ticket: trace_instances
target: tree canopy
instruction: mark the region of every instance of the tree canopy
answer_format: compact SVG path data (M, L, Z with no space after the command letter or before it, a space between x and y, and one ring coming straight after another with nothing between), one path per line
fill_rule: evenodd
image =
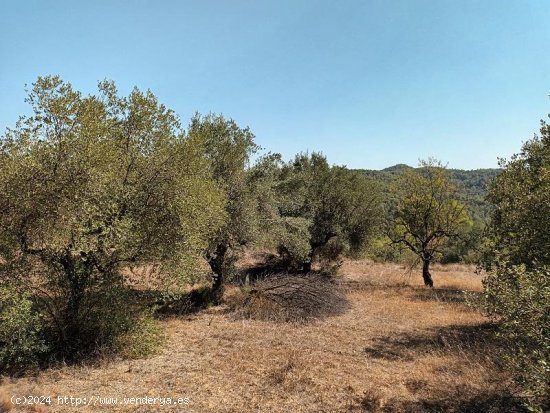
M513 156L509 161L501 160L500 165L503 169L502 173L497 177L491 186L488 198L496 207L493 218L492 225L496 246L500 254L505 256L512 263L523 263L527 265L540 264L550 264L550 126L543 122L540 129L541 134L524 144L521 152Z
M90 293L111 288L121 283L123 267L144 264L161 265L163 274L182 276L192 273L201 251L207 247L209 239L224 223L224 196L213 179L211 166L196 138L183 135L178 118L151 93L135 89L126 97L119 97L114 82L100 82L98 95L84 96L58 77L41 77L34 84L27 100L32 105L33 115L21 118L14 129L9 130L0 142L0 255L3 261L1 276L18 277L21 283L40 290L63 346L73 349L81 345L83 320L91 314Z
M495 204L494 216L489 228L491 239L485 267L489 275L484 279L486 310L502 326L501 335L509 342L505 360L515 373L517 381L527 390L530 397L531 404L541 410L550 405L550 365L548 361L550 357L550 127L542 121L540 134L524 144L520 153L513 156L509 161L501 160L502 172L490 187L489 200Z
M309 272L314 255L330 242L334 242L337 254L346 250L351 251L360 249L368 241L375 231L380 215L380 200L378 188L371 180L359 173L348 170L344 167L330 166L324 156L318 153L306 154L297 154L296 158L283 165L277 187L279 202L278 208L283 221L292 236L287 236L286 241L295 247L300 246L303 269ZM302 239L305 235L308 246L307 251L303 243L296 244L297 239ZM280 245L281 252L288 249L283 241Z
M221 115L211 114L203 117L197 114L192 118L188 130L188 136L201 142L206 157L213 167L213 176L223 193L226 201L224 214L227 218L211 240L206 251L206 257L212 270L216 275L215 288L222 287L224 277L228 277L233 271L233 264L237 257L237 250L253 240L255 233L254 221L255 201L248 187L246 172L250 157L258 148L254 141L254 136L248 128L240 128L235 121L226 119Z
M385 225L386 234L393 244L405 246L420 258L423 264L423 277L425 285L433 287L433 281L429 269L430 264L437 254L442 252L443 243L450 238L458 237L463 230L470 222L469 216L465 206L457 198L457 188L450 180L445 168L440 162L434 160L422 161L419 170L411 169L402 174L396 182L396 188L397 200L388 206L387 221Z

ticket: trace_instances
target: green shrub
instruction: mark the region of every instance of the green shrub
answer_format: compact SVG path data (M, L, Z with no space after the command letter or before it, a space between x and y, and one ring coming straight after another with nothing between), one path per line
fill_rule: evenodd
M526 269L525 265L513 266L498 266L484 281L486 308L489 314L501 323L501 334L509 344L506 349L505 359L516 374L516 379L528 392L534 406L540 406L550 402L548 398L550 391L550 266L544 266L534 269Z
M490 274L484 284L489 313L502 321L502 333L509 341L509 348L505 358L517 373L517 381L532 395L531 404L536 409L550 408L550 366L550 166L550 125L542 121L539 135L524 143L521 152L512 156L509 161L501 160L502 171L489 187L488 197L495 207L487 237L483 242L480 257L481 263Z
M135 292L120 284L104 285L84 294L81 304L81 311L67 319L61 314L56 323L52 320L49 337L55 355L69 361L77 361L82 359L115 355L129 355L136 356L140 354L146 355L155 350L158 345L150 345L154 342L162 340L153 338L157 335L157 329L153 328L149 331L145 331L145 326L153 326L151 304L146 300L140 300ZM67 346L66 334L71 334L71 347ZM59 306L62 310L67 307L65 303L61 302Z
M11 373L16 373L27 369L36 365L40 355L48 349L41 337L42 321L36 312L33 311L32 304L28 296L20 293L13 286L0 285L0 372Z
M156 354L160 351L165 340L165 337L158 321L153 318L151 314L145 313L139 318L135 320L131 328L125 333L116 338L113 347L117 354L125 358L134 359Z
M317 259L320 263L322 267L329 267L340 260L344 256L353 256L354 258L358 258L362 252L358 250L351 251L349 243L339 237L334 237L329 240L326 244L318 248L315 252L314 259Z
M310 223L305 219L297 217L287 217L282 220L283 224L280 228L278 236L278 244L277 249L284 266L289 269L301 269L304 262L308 260L311 249L308 238L309 234L308 230Z
M399 249L393 248L389 245L389 240L384 237L376 237L371 243L367 249L366 253L367 257L371 259L376 262L398 262L400 253Z

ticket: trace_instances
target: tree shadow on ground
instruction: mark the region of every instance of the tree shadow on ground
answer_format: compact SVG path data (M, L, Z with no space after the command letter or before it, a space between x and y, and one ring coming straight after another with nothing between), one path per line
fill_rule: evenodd
M502 344L496 334L497 326L491 322L475 325L453 325L431 329L424 333L405 333L393 336L383 336L375 337L372 344L363 350L371 357L378 359L412 361L417 357L424 355L428 352L441 351L459 351L475 354L487 353L488 348L495 348Z
M469 291L452 288L412 288L409 295L410 299L418 301L427 302L431 301L455 304L461 304L465 305L478 302L483 293L475 291Z
M443 397L437 398L428 398L416 401L411 401L391 400L384 405L382 411L390 413L447 413L451 412L456 413L526 413L530 411L523 404L521 399L511 396L508 392L476 393L471 394L471 390L465 389L469 393L465 398L465 394L457 391L451 392Z
M215 304L219 299L219 295L213 290L211 286L202 286L186 292L176 293L170 293L154 290L133 290L134 298L141 306L153 308L155 316L161 318L173 316L189 315L205 309Z
M431 289L423 288L415 288L411 295L411 299L425 302L430 301L465 304L467 303L468 294L474 294L472 293L468 293L462 290L449 288L435 288Z
M505 343L497 335L497 325L492 322L475 325L454 325L431 329L422 333L406 333L393 336L376 337L370 345L363 349L370 358L381 360L411 362L428 354L442 354L446 353L459 354L470 363L491 364L498 370L502 370L503 366L496 356ZM481 391L474 385L458 383L454 386L448 387L431 384L421 380L408 380L404 385L419 398L413 401L392 399L388 400L381 411L388 412L458 412L462 413L493 412L527 412L522 399L514 396L497 380L490 391ZM452 364L435 369L437 374L461 374L462 364Z

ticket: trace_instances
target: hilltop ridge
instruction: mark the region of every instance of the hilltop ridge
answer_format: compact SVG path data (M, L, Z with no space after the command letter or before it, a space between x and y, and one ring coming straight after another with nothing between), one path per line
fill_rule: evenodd
M484 168L468 170L449 168L448 170L450 177L458 187L460 199L468 208L473 218L484 221L488 219L492 209L491 205L486 200L487 190L490 183L499 173L501 169L495 168ZM392 196L389 185L398 176L408 170L420 169L401 163L380 170L360 169L356 170L372 178L380 183L383 191L388 197Z

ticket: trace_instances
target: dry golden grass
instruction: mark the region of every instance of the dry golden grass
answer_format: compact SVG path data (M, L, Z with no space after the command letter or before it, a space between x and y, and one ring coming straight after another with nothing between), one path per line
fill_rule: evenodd
M485 318L465 305L462 290L481 291L481 279L471 268L460 266L433 268L435 290L424 289L419 273L409 275L401 266L349 261L341 268L341 281L350 302L350 309L343 314L304 324L235 319L223 305L188 317L163 321L169 340L162 354L143 360L109 362L97 367L67 367L51 369L33 377L4 380L1 387L6 395L52 395L53 404L44 411L59 412L274 412L333 412L512 411L512 405L501 396L511 381L489 357L493 344L491 327ZM74 407L57 405L55 397L72 395L78 397L190 397L188 406L88 406ZM12 411L25 411L18 406Z
M4 391L0 391L0 413L8 412L12 410L14 408L14 404L12 403L10 399L11 397L8 393Z

